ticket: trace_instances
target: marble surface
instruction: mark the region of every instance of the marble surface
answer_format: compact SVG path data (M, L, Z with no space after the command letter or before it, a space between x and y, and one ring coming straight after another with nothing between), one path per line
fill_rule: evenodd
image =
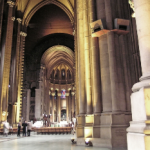
M10 135L7 137L1 136L0 134L0 150L36 150L110 150L106 148L92 147L80 146L72 145L71 141L70 139L74 136L72 135L38 135L34 134L29 137L21 137L19 138L15 136L17 135ZM117 149L120 150L125 150L123 149ZM115 150L117 150L116 148Z
M0 150L36 150L111 150L107 148L91 147L81 146L77 146L74 144L72 144L70 139L76 136L74 135L65 135L67 134L61 135L37 135L33 133L32 134L30 137L18 137L15 135L8 135L7 137L5 136L0 135ZM113 149L116 150L125 150L123 149Z

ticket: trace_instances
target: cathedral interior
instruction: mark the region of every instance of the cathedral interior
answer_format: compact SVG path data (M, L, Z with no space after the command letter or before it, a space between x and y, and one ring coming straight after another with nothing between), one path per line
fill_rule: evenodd
M115 148L122 147L131 150L150 150L150 51L150 0L49 0L0 0L0 127L3 127L2 122L6 120L15 128L19 122L32 120L34 122L43 120L45 116L47 121L44 126L54 126L59 123L64 122L68 125L72 120L72 118L76 118L76 140L77 146L85 145L86 138L92 142L93 147Z

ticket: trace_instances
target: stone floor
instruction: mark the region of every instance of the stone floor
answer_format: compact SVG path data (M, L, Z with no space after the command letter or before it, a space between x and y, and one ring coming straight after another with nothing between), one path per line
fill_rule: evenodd
M70 139L74 136L72 135L38 135L34 134L36 135L32 135L29 137L21 137L19 138L15 136L17 135L9 135L8 137L0 136L0 150L110 150L106 148L90 147L80 146L72 145L71 141ZM114 149L117 150L125 150L123 149Z

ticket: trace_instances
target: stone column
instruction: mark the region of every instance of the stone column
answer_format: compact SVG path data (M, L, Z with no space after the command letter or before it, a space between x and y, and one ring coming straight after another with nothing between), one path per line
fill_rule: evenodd
M75 93L74 92L70 93L72 94L72 118L76 116L74 116L75 112Z
M81 0L77 0L77 21L78 25L77 23L78 31L77 36L78 42L77 40L78 44L78 72L79 86L79 90L78 88L79 94L79 112L80 116L82 113L83 115L86 113L85 100L85 72L84 74L85 67L84 52L83 48L84 50L84 31L83 14L83 1Z
M127 37L124 36L124 35L120 35L122 36L119 36L120 44L122 47L121 46L122 50L122 57L123 61L124 73L125 86L126 102L126 106L127 106L126 108L128 112L131 112L130 96L131 94L131 75L130 73L128 60L127 58L129 57L126 45L127 41Z
M72 111L72 99L71 99L71 95L69 94L69 98L68 98L68 109L69 109L69 123L71 121L71 111ZM70 93L70 92L69 92Z
M118 82L117 78L118 80L117 71L117 62L116 58L115 45L115 37L114 32L110 32L107 34L108 40L108 47L109 61L110 75L110 79L111 85L110 83L111 88L111 92L112 104L112 111L115 112L120 111L120 103L121 99L119 99L118 92Z
M142 71L142 77L140 78L140 82L135 84L132 89L134 93L132 93L131 98L132 119L134 121L130 122L130 126L127 130L128 132L127 136L128 146L128 150L134 150L132 149L141 150L146 150L150 149L150 143L149 145L150 137L150 27L149 29L150 21L150 1L148 0L134 0L135 12L137 28L139 42L140 52Z
M18 90L17 94L18 92L17 97L17 122L19 122L21 115L22 107L21 109L22 103L22 89L23 85L22 87L23 83L23 74L24 70L23 72L24 68L24 50L25 38L27 35L26 33L21 31L20 34L21 36L20 41L19 58L18 71L19 69L18 74Z
M41 117L41 110L42 112L41 107L41 89L35 89L35 117L36 119L40 119Z
M107 29L112 30L113 28L113 22L112 15L111 4L111 0L104 0L105 2L105 8L104 6L106 17L106 21Z
M69 117L69 93L66 93L66 120L68 123L70 118Z
M12 1L9 1L7 2L9 6L8 7L8 12L7 23L4 30L2 31L4 32L3 37L1 40L1 48L0 46L1 52L1 58L3 59L0 59L1 61L0 70L0 90L1 88L0 95L0 122L2 117L2 112L7 112L8 106L8 87L9 83L10 69L11 53L12 49L12 45L13 29L14 19L16 19L12 16L13 14L13 6L16 4ZM4 119L6 119L6 114Z
M103 112L111 112L112 110L112 102L111 93L111 89L110 84L111 86L110 78L110 74L109 61L108 48L107 39L107 35L104 35L99 38L100 54L100 58L101 72L102 92L103 108Z
M51 105L50 102L51 104L50 97L50 92L49 90L48 97L49 97L48 102L48 115L50 115L51 114L50 109Z
M106 17L105 12L105 4L104 0L96 0L97 14L97 19L104 19Z
M140 80L144 80L149 78L150 76L150 66L149 68L150 60L150 41L149 43L150 37L150 31L149 27L150 21L149 14L150 16L150 4L149 0L145 0L139 1L141 0L136 1L134 0L135 11L136 19L137 29L139 42L140 52L141 60L142 72L142 76Z
M26 112L27 110L26 117L26 121L29 121L30 109L30 104L31 90L29 88L27 91L27 108Z
M49 114L49 102L50 104L49 95L49 80L44 79L46 80L45 91L45 98L46 110L46 114L50 115Z
M3 17L4 5L4 1L2 0L0 2L0 42L1 44L1 40L2 28ZM1 59L0 58L0 60L1 60Z
M100 67L98 61L99 63L99 56L98 39L93 37L92 36L91 34L90 39L91 45L92 57L91 55L92 59L92 65L91 63L92 67L91 68L93 76L92 77L92 87L93 103L93 110L94 108L93 112L96 113L94 114L101 113L101 109L102 105L100 91L101 90L100 83ZM94 22L96 19L96 12L94 11L95 9L95 1L91 0L87 2L89 2L89 8L90 14L89 12L90 23ZM92 35L92 32L91 33Z
M52 113L51 118L52 116L52 122L54 122L54 106L55 104L54 99L55 93L52 93Z
M12 107L12 125L15 126L17 122L16 123L16 119L17 113L16 115L17 111L17 104L15 102Z
M62 121L61 120L61 93L58 93L58 111L57 109L58 115L58 122Z
M112 104L111 93L110 82L110 78L109 73L110 75L109 67L109 63L108 48L107 39L107 35L103 35L103 36L99 38L99 44L100 66L101 83L101 88L102 92L101 95L103 96L101 96L103 103L102 101L103 112L111 112L112 110ZM106 19L105 5L106 5L104 0L96 0L97 14L97 20L102 19Z
M19 55L20 39L20 35L21 21L23 21L19 18L17 18L16 27L17 28L15 32L16 36L14 36L15 40L14 38L14 47L12 51L11 71L10 84L10 96L9 94L12 103L16 103L17 101L17 97L18 85L18 81L19 65Z
M80 114L79 113L79 89L78 91L79 87L78 70L78 51L77 36L77 3L78 2L74 1L74 13L75 11L74 16L75 20L74 24L75 30L74 29L75 34L74 37L75 43L74 41L75 51L75 63L74 70L75 74L74 72L75 78L75 94L76 92L75 96L76 110L76 115Z
M84 32L84 49L85 53L84 51L85 63L85 81L86 97L87 106L86 110L87 108L86 113L88 114L92 114L92 100L91 85L91 71L90 56L89 38L89 29L88 14L88 5L87 0L83 0L83 16Z

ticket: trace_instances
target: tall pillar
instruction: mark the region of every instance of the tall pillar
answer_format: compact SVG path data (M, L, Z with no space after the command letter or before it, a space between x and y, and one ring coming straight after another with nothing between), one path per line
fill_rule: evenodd
M51 101L50 96L51 94L49 90L49 97L48 110L48 115L52 114L51 113L50 110L51 112Z
M74 47L75 51L75 63L74 70L75 74L74 72L75 78L75 96L76 110L76 115L80 114L79 113L79 89L78 91L79 87L78 70L78 48L77 35L78 31L77 33L77 1L74 1L74 13L75 11L74 16L75 20L74 25L75 28L74 33L75 31L74 40L75 40L74 43L75 49Z
M55 105L54 99L55 93L52 93L52 113L51 118L52 116L52 122L54 122L54 103Z
M127 130L128 132L127 136L128 144L128 150L134 150L132 149L141 150L149 150L150 148L150 143L149 145L150 137L150 127L149 129L150 123L150 27L149 29L150 21L150 1L148 0L134 0L135 13L137 28L139 44L142 72L142 77L140 78L140 82L135 84L132 89L134 93L132 93L131 98L132 121L131 123L130 121L130 126Z
M2 0L0 2L0 44L1 42L2 27L3 16L4 6L4 1Z
M66 120L68 123L70 118L69 117L69 93L66 93Z
M49 80L44 79L46 80L45 89L45 98L46 110L46 114L50 115L49 114L49 102L50 104L49 95Z
M91 68L93 76L92 77L92 87L93 103L93 110L94 114L101 113L102 109L101 110L102 105L100 91L101 90L100 83L100 67L98 61L99 63L99 52L98 43L98 39L91 36L90 37L91 44L92 58L92 66ZM91 0L89 2L89 7L90 15L89 13L90 23L91 23L95 21L96 19L96 12L94 11L95 9L95 1Z
M84 31L83 14L83 1L81 0L77 0L77 20L78 26L77 24L78 30L77 36L78 42L77 40L78 44L78 72L79 86L79 90L78 88L79 94L79 112L80 116L82 113L83 115L86 113L85 100L85 72L84 74L85 67L84 52L83 48L84 50Z
M22 92L23 88L22 90L23 85L22 87L23 83L23 74L24 70L23 72L24 66L24 50L25 38L27 35L26 33L21 31L20 34L21 35L20 40L19 58L19 62L18 71L19 69L18 74L18 90L17 94L18 92L17 97L17 121L18 123L21 118L21 114L22 110L21 105L22 107Z
M7 23L5 27L5 30L3 30L4 34L3 33L3 38L1 40L1 62L0 71L1 69L0 76L0 107L0 122L2 118L2 112L5 113L7 112L8 108L8 87L9 83L10 69L11 53L12 47L13 27L14 22L13 11L13 6L16 4L12 1L9 1L7 2L9 6L8 8L8 12ZM5 114L4 120L6 120L6 116L7 117Z
M42 115L40 114L42 113L41 110L42 112L41 107L41 89L35 89L35 117L36 119L40 119Z
M88 5L87 0L83 0L83 16L84 32L84 49L85 65L85 82L86 98L87 106L86 110L87 108L86 113L88 114L92 114L92 100L91 85L91 71L90 58L90 54L89 39L89 28L88 24L89 26L88 17Z
M30 104L31 90L29 88L27 91L27 108L26 112L27 110L26 117L26 121L29 121L30 108Z
M111 86L110 78L110 74L109 63L108 48L107 39L107 35L104 35L99 38L100 54L100 58L101 72L102 92L103 108L103 112L111 112L112 110L112 102L111 93L111 89L110 84Z
M14 126L15 126L17 122L16 123L16 118L17 114L16 116L17 110L17 104L15 102L12 107L12 120L11 124Z
M125 90L126 100L126 110L129 112L131 112L130 95L131 95L131 76L129 68L128 59L127 59L129 55L128 54L127 48L126 45L127 41L127 37L126 37L122 35L120 37L119 35L120 45L122 45L122 57L123 61L124 75L125 84L125 88L124 92Z
M99 44L100 66L101 83L101 88L102 94L101 92L102 104L103 112L111 112L112 110L112 102L111 95L110 82L110 78L109 63L108 48L107 39L107 35L103 35L103 36L99 38ZM107 3L103 0L96 0L97 14L97 19L105 19L106 17L105 3ZM108 26L111 27L109 24L110 20L109 22L109 17L107 17L108 22ZM107 14L109 14L108 12Z
M15 32L16 36L14 36L13 44L14 44L12 51L11 71L10 84L10 93L9 93L10 95L9 96L10 102L18 104L17 103L17 98L18 86L18 82L19 66L19 55L20 39L20 35L21 21L23 21L19 18L17 18L16 21L16 30ZM12 124L16 123L16 119L15 119L12 118ZM17 113L15 110L15 115L16 115L15 117L17 117ZM13 118L14 116L12 115ZM14 123L13 120L15 121ZM14 107L13 108L14 110Z
M111 85L110 83L111 88L111 92L112 104L112 111L115 112L120 111L120 103L121 99L119 99L118 92L118 82L117 78L118 80L117 73L117 63L115 49L115 37L114 32L110 32L107 34L108 40L108 52L109 56L110 72L110 79Z
M69 91L69 98L67 99L69 99L68 103L69 115L69 121L73 120L71 118L72 103L72 101L71 96Z
M58 122L62 121L61 120L61 93L58 93L58 111L57 109L58 115Z
M136 1L134 0L135 11L136 19L137 29L139 42L140 52L141 59L142 73L141 81L147 79L150 75L150 66L149 68L150 60L150 45L149 41L150 37L150 31L149 27L150 21L149 14L150 16L150 4L149 0Z
M74 92L70 93L72 94L72 118L76 116L74 116L75 114L75 93Z

